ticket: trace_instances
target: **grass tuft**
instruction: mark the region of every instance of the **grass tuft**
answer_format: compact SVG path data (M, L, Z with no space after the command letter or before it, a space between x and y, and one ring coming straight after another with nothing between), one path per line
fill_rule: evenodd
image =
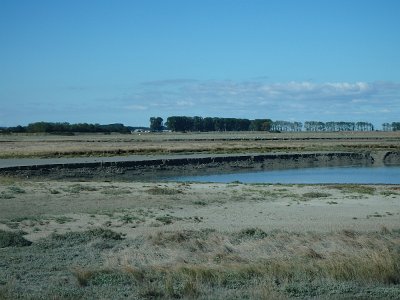
M123 195L130 194L131 192L131 190L124 188L106 187L101 192L102 194L109 195L115 195L115 196L119 195Z
M154 187L149 189L148 188L147 193L148 193L152 195L172 195L181 194L184 192L178 189L176 189L165 187Z
M6 199L4 200L8 199L12 199L16 197L15 196L9 193L2 191L0 194L0 199Z
M174 221L178 220L182 219L181 218L169 215L163 215L165 216L161 216L154 218L158 221L164 224L164 225L168 225L173 223Z
M11 186L7 188L11 191L10 192L17 194L22 194L27 192L23 189L17 186Z
M258 228L248 228L242 230L237 234L237 238L238 240L249 239L262 239L267 237L268 236L267 233L262 230Z
M331 196L331 194L322 192L310 192L302 194L302 197L306 199L323 198L325 198Z
M76 194L85 191L95 191L99 190L95 187L87 185L79 184L74 184L64 189L65 192L73 193Z
M32 244L32 242L25 239L22 232L12 232L8 231L0 230L0 248L9 247L19 247L28 246Z
M375 193L376 189L375 187L363 185L351 184L342 184L338 185L333 185L329 188L338 189L346 193L354 193L361 194L372 195Z
M125 237L120 233L118 233L108 229L98 228L93 229L81 232L69 232L65 234L59 234L53 233L50 237L50 242L54 241L62 243L75 244L86 243L96 239L111 240L121 240Z

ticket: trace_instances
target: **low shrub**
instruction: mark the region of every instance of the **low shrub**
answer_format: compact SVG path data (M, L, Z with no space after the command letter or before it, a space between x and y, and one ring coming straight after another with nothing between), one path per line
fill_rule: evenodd
M342 184L340 185L332 185L331 188L338 189L344 192L350 193L354 193L371 195L375 193L376 189L375 187L362 185L350 184Z
M149 189L148 188L147 192L152 195L173 195L180 194L184 193L180 190L166 187L154 187Z
M325 198L331 196L331 194L322 192L310 192L302 194L302 197L307 199L320 198Z
M267 237L267 233L262 230L258 228L248 228L240 231L237 235L237 239L241 240L244 239L262 239L266 237Z
M80 232L69 232L65 234L53 234L50 236L50 240L53 241L67 242L71 244L87 243L95 239L112 240L121 240L125 237L120 233L108 229L98 228L89 230Z
M0 248L9 247L17 247L28 246L32 244L32 242L25 239L22 232L15 232L0 230Z

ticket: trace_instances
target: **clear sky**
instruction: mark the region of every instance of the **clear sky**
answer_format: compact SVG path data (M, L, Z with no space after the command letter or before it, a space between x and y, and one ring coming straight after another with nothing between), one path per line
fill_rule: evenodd
M168 117L173 115L257 118L270 118L274 120L371 121L378 127L384 122L400 121L400 0L185 0L56 0L0 0L0 126L24 125L37 121L53 121L101 123L123 123L127 125L148 125L150 116Z

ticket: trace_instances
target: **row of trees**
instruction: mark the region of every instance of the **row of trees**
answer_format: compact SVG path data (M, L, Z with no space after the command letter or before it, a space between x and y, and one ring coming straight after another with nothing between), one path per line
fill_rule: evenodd
M113 132L126 133L131 133L132 128L119 123L105 125L84 123L72 124L65 122L36 122L30 124L26 126L20 126L4 128L2 130L3 132L28 133L71 133L75 132L84 133L109 133Z
M372 123L366 122L332 122L306 121L304 125L300 122L278 121L272 121L269 119L258 119L252 120L235 118L199 117L173 116L168 118L164 126L162 117L154 117L150 118L150 129L153 131L160 131L164 129L168 129L172 131L195 131L199 132L212 131L272 131L295 132L304 130L307 131L320 132L324 131L328 132L341 131L373 131L374 127ZM82 123L72 124L65 122L37 122L24 126L18 126L14 127L0 128L0 132L7 133L86 133L109 133L113 132L124 133L128 133L140 127L125 126L119 123L105 125ZM400 131L400 122L382 123L382 131Z
M208 117L204 118L196 116L195 117L179 116L173 116L167 118L166 126L168 130L175 131L195 131L199 132L214 131L269 131L271 127L272 121L269 119L258 119L252 120L246 119L230 118L226 118ZM151 118L150 121L151 125L154 123L156 118ZM156 122L158 126L159 123Z
M366 122L325 122L327 123L316 121L308 121L304 123L304 127L305 131L313 131L317 132L326 131L332 132L339 131L373 131L374 127L372 123Z
M383 123L382 126L383 131L400 131L400 122L394 122L390 123Z
M203 118L198 116L193 117L181 116L168 117L164 127L163 124L163 119L159 117L154 117L150 118L150 128L154 131L159 131L163 129L168 129L172 131L193 131L197 132L204 131L264 131L287 132L298 132L302 131L321 132L354 131L374 131L374 125L369 122L332 122L306 121L304 124L300 122L279 121L273 121L269 119L257 119L253 120L233 118L217 118L207 117ZM400 130L400 122L394 122L392 123L384 123L382 126L384 131L395 131Z
M297 132L302 131L303 124L300 122L279 121L273 121L271 125L271 131L278 131L293 132Z

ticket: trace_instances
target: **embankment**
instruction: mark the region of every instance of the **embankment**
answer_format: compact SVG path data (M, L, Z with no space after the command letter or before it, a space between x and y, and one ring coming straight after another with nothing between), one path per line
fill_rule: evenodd
M54 179L71 178L83 179L98 178L114 178L139 180L153 179L180 174L190 175L211 173L253 170L318 167L356 165L363 166L373 165L400 164L400 153L396 152L368 153L340 152L317 152L315 153L276 153L270 154L200 155L183 155L127 157L64 159L40 160L40 159L23 162L17 160L5 162L0 160L0 175L24 177L42 177Z

